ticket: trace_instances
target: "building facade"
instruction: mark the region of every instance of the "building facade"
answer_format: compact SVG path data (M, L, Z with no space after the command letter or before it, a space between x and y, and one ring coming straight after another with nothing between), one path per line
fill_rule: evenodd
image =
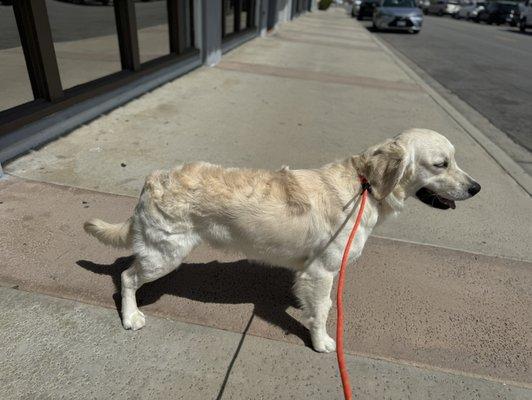
M3 95L0 101L0 163L56 137L164 83L203 65L212 66L217 64L226 52L258 35L263 35L280 23L288 21L316 7L311 0L83 0L0 0L0 91Z

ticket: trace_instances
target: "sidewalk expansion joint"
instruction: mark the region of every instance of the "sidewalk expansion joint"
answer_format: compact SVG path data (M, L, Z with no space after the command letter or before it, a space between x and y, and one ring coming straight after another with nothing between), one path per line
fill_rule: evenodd
M270 36L269 38L279 40L290 42L306 44L310 45L315 46L315 45L322 46L329 48L333 48L345 50L358 50L374 52L381 52L381 50L377 47L357 45L355 44L341 43L339 42L333 43L325 41L315 40L311 40L292 36L288 36L282 33L277 33Z
M532 383L501 379L485 375L472 373L460 370L445 368L403 359L382 356L377 354L372 354L353 351L346 351L346 354L351 357L362 358L380 361L400 366L407 366L426 371L433 371L482 380L489 382L526 389L532 389ZM299 347L304 351L314 351L301 343L290 343L273 338L261 336L248 332L255 315L253 311L246 325L244 332L240 332L192 322L177 319L144 310L143 312L151 317L169 321L174 321L180 323L208 328L216 331L238 333L241 337L228 367L224 382L225 385L228 381L234 363L237 359L246 337L249 336L272 342L277 342ZM111 307L93 302L62 296L41 291L34 291L21 288L17 285L7 284L0 279L0 287L24 292L29 294L35 293L49 297L75 302L105 309L117 311L115 307ZM223 394L223 385L218 395ZM332 355L323 355L324 358ZM143 330L149 330L148 326Z
M293 79L354 86L364 87L372 89L380 89L416 93L422 93L423 91L419 85L411 83L399 81L392 81L354 75L348 76L336 75L327 73L294 68L279 67L270 65L228 61L223 61L215 67L224 70L247 73L266 76L270 76Z

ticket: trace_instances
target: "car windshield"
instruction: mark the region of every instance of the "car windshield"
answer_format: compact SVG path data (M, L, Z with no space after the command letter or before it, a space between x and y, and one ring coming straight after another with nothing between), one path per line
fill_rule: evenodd
M515 8L515 5L511 4L500 4L500 9L505 12L509 12Z
M416 7L414 1L415 0L384 0L383 4L382 2L382 7L407 8L414 8Z

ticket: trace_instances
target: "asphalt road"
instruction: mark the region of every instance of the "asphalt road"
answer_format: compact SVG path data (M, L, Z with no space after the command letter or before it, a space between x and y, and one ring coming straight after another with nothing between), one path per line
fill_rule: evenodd
M416 35L400 33L377 33L381 38L412 61L442 85L454 93L522 146L532 151L532 33L523 34L508 26L491 26L444 17L426 16L421 34Z
M95 0L86 0L86 4L75 4L69 1L45 0L54 42L63 42L116 34L114 11L112 4L105 6ZM167 19L166 2L160 0L147 2L135 2L135 8L137 19L137 28L143 28L166 23ZM6 49L20 46L17 28L12 6L0 5L0 49Z

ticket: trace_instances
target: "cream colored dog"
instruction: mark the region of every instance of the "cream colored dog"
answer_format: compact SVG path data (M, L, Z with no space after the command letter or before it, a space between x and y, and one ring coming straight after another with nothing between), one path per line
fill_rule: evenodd
M413 129L373 147L361 154L311 170L289 170L286 166L277 171L226 168L202 162L187 164L168 171L157 171L148 176L133 216L123 224L110 224L97 219L85 222L85 230L103 243L119 247L132 247L135 254L134 264L122 274L122 309L123 327L136 330L145 326L145 317L137 306L135 293L141 285L164 276L177 268L194 247L203 242L241 252L250 259L273 265L288 267L296 272L295 291L308 322L313 346L319 352L335 351L335 341L326 333L326 321L331 305L330 294L334 277L339 269L342 253L358 207L361 188L359 177L364 176L372 186L361 225L352 247L350 257L351 263L358 258L374 226L386 217L401 212L406 198L414 195L431 206L443 209L456 207L454 201L468 199L480 191L480 185L458 167L454 158L454 146L443 136L431 130Z

